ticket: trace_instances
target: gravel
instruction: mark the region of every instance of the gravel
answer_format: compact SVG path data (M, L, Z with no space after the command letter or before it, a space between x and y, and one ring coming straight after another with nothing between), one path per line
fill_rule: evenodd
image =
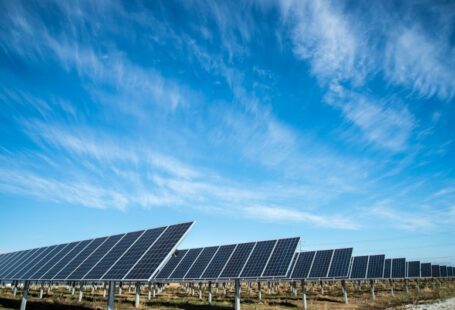
M455 298L451 298L446 300L429 304L417 305L410 305L403 307L402 307L398 309L415 310L451 310L455 309Z

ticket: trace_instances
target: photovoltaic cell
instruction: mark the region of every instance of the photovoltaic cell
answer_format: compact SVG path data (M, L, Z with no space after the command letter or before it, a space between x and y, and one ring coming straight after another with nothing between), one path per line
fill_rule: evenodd
M17 257L13 259L10 263L5 269L2 276L3 279L11 279L11 277L27 263L29 258L34 255L34 251L32 250L25 250L27 251L22 251Z
M117 261L135 242L145 231L137 231L135 232L127 233L108 251L84 277L84 279L101 279L103 276Z
M153 245L152 247L148 249L140 259L125 276L124 280L148 280L153 277L158 270L165 264L170 257L172 253L186 234L193 224L193 222L179 224L170 226L166 230Z
M53 280L64 280L77 268L101 245L109 238L107 237L100 237L102 238L97 238L90 241L88 245L78 254L60 271L53 277Z
M237 245L223 245L225 246L221 246L217 253L215 255L213 259L206 269L202 277L202 278L207 279L214 279L218 278L219 275L230 257L236 246Z
M59 272L74 258L92 241L90 240L87 240L76 243L76 247L75 245L72 250L68 251L64 257L41 278L43 279L49 280L52 279Z
M280 239L277 243L270 258L262 277L285 277L288 271L290 265L294 256L300 238L289 238L287 239Z
M350 278L353 279L365 279L367 275L367 271L368 265L369 256L355 256L357 257L353 257L353 261L352 266Z
M202 252L197 259L193 265L185 276L186 279L199 279L206 268L214 256L219 247L217 246L213 246L215 247L210 247L204 248Z
M440 270L439 265L434 265L430 266L432 267L432 276L433 278L437 278L440 277Z
M453 277L453 267L448 267L447 269L447 273L448 277Z
M392 259L392 278L405 278L406 276L406 262L405 258L395 258L397 259Z
M367 274L367 279L382 279L383 277L385 259L385 255L370 255L369 258Z
M56 254L56 250L58 250L58 246L57 245L53 245L48 247L43 250L41 254L37 257L28 265L21 271L16 275L14 276L15 278L20 280L25 279L30 279L33 274L37 271L37 267L39 269L42 264L46 262L50 259Z
M336 249L334 252L333 256L328 275L328 278L343 278L348 277L349 271L349 267L352 255L353 249L354 248L346 248L344 249Z
M52 254L52 255L48 256L48 257L45 262L44 262L35 268L34 267L35 271L29 278L33 280L37 280L41 278L48 269L58 262L61 257L62 251L69 245L67 244L61 244L56 246L56 248Z
M128 251L124 253L120 260L115 263L112 267L103 277L103 279L109 279L111 280L122 279L126 274L133 266L142 256L147 250L159 237L163 233L166 228L164 227L148 230L135 242Z
M238 245L235 250L231 257L224 268L219 278L238 278L242 270L245 265L247 260L250 255L255 243L244 243Z
M190 249L187 254L182 260L175 270L173 272L170 277L172 279L183 279L186 274L191 267L202 252L203 248L197 248L195 249Z
M249 259L242 272L241 277L244 278L255 278L260 277L265 267L274 247L278 240L271 240L269 241L262 241L257 243Z
M301 252L299 253L292 273L291 276L292 279L305 279L309 277L309 273L315 256L316 255L316 251L311 251L307 252Z
M326 278L328 273L329 265L330 267L331 260L334 250L323 250L321 251L317 251L316 254L310 273L309 278Z
M420 268L421 270L420 264L421 266L420 261L412 261L408 262L408 278L420 278Z
M120 234L118 235L111 236L106 239L104 243L103 243L78 267L67 277L67 280L80 280L84 278L84 277L99 261L125 234Z
M158 279L168 279L171 274L189 250L178 250L170 259L166 265L160 271L155 278Z
M447 277L447 267L445 266L440 266L440 276L443 277Z
M422 263L421 266L421 277L424 278L430 278L432 276L431 263Z
M10 280L16 280L21 279L22 275L24 274L32 267L44 257L45 253L47 253L47 247L41 247L43 248L38 248L33 255L33 256L28 259L27 263L23 265L20 269L16 270L10 277Z
M384 270L384 274L383 278L386 279L392 278L391 277L392 261L392 259L385 259Z

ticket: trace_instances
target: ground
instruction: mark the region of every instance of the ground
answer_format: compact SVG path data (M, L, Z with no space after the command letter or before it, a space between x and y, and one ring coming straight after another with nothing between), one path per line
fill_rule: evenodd
M349 304L345 305L339 284L325 284L324 294L321 294L319 284L314 286L308 285L308 308L316 310L337 309L343 310L366 309L391 309L422 310L426 309L437 310L455 309L455 294L455 281L447 281L436 285L437 286L421 284L422 287L418 293L414 283L410 283L409 294L404 287L404 283L397 283L395 287L395 296L392 296L386 284L377 284L376 301L372 300L367 282L361 285L348 284ZM204 301L198 301L197 291L193 296L186 292L184 288L177 285L171 285L155 298L150 301L147 300L147 290L145 286L141 295L141 309L180 309L191 310L195 309L216 310L232 309L233 287L227 287L227 294L225 297L221 289L213 290L213 302L210 306L206 301L206 294L204 290ZM36 288L31 290L27 309L61 309L70 310L93 309L106 309L106 301L103 297L103 288L98 288L93 294L90 287L86 287L83 302L79 303L77 299L77 292L73 296L66 287L58 287L47 293L41 301L38 297L38 292ZM242 309L249 310L264 309L285 310L303 308L299 290L298 296L294 296L290 291L288 285L284 284L274 289L274 293L268 294L268 289L263 289L263 301L258 301L256 287L242 287ZM0 293L0 309L18 309L20 304L21 291L14 297L11 288L1 288ZM125 287L121 295L116 294L116 309L135 309L133 304L134 298L134 293ZM419 306L430 302L431 306ZM436 303L442 300L446 303ZM417 305L404 307L406 305Z

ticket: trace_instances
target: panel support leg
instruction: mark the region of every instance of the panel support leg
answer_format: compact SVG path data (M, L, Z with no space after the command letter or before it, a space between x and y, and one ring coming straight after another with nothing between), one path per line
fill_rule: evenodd
M416 287L417 293L420 293L420 282L418 278L416 281Z
M395 296L394 291L394 284L392 280L389 280L391 293L392 296Z
M375 280L370 280L371 295L373 300L375 300L376 299L375 294Z
M199 283L198 286L198 294L199 300L203 301L202 300L202 283Z
M408 279L405 279L405 289L407 294L409 294L409 290Z
M84 287L83 283L81 281L80 285L79 294L78 301L81 302L82 302Z
M39 299L42 299L43 297L44 291L44 287L43 286L45 285L41 284L40 287Z
M240 310L240 298L241 292L240 281L241 280L237 279L235 281L235 310Z
M307 299L306 284L306 280L301 280L302 292L303 309L306 310L308 309L307 304Z
M110 283L109 281L108 294L108 301L107 310L114 310L115 298L115 283L116 282L112 281Z
M209 281L208 286L208 303L211 304L212 302L212 283L213 282Z
M24 290L21 302L20 309L21 310L25 310L28 298L29 290L29 283L27 280L24 284Z
M152 292L152 286L151 282L149 282L148 289L148 300L151 300Z
M258 282L258 298L261 302L262 298L261 283L262 282Z
M324 290L323 281L320 281L321 293L321 295L324 295Z
M346 284L345 280L342 280L341 282L342 288L344 299L345 304L348 304L348 296Z
M13 285L13 296L15 297L17 294L17 283L16 281Z
M139 308L140 304L140 299L141 287L139 281L137 284L136 282L135 289L135 308Z

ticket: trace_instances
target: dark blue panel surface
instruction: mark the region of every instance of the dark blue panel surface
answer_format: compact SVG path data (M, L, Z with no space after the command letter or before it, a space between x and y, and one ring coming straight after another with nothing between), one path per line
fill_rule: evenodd
M405 258L395 258L397 259L392 259L392 278L405 278L406 276L406 262Z
M384 278L387 279L391 278L392 261L392 259L387 259L385 260L384 269Z
M245 265L247 260L251 253L255 244L256 243L245 243L241 244L239 243L234 252L221 273L220 278L238 278L242 270Z
M170 278L173 279L183 279L189 270L201 253L203 249L204 248L197 248L195 249L190 249L186 255L171 275Z
M111 236L109 237L78 267L68 276L67 280L80 280L84 278L84 277L99 261L125 234L118 234L120 235Z
M257 242L256 246L253 251L241 275L242 278L255 278L260 277L265 268L268 260L271 255L272 251L277 240L272 240L266 241Z
M181 261L185 256L187 254L188 250L178 250L171 258L168 262L161 270L155 278L158 279L168 279L169 277Z
M294 269L291 276L294 279L304 279L308 278L309 274L314 258L316 254L316 251L312 251L308 252L303 252L299 253L299 255L295 264Z
M384 271L385 255L370 255L369 258L367 274L367 279L382 279Z
M218 246L213 246L215 247L210 247L204 248L202 253L199 256L193 265L188 272L185 277L187 279L199 279L204 271L205 270L219 248Z
M440 277L440 269L439 267L441 266L437 265L433 265L431 266L432 270L432 276L433 278L437 278Z
M294 256L300 238L289 238L287 239L280 239L277 243L270 258L270 259L262 276L265 277L285 277L287 273Z
M218 277L228 260L234 250L236 246L234 245L224 245L226 246L221 246L211 262L208 266L203 275L202 278L207 279L213 279L218 278Z
M107 237L103 237L91 240L82 251L78 254L60 271L52 278L55 280L64 280L73 272L101 245L109 238Z
M347 248L343 249L336 249L333 255L332 261L330 267L328 278L344 278L348 277L350 263L352 255L353 249L354 248Z
M31 278L31 277L37 270L41 266L47 261L53 257L58 251L57 245L53 245L46 248L42 251L38 257L37 257L28 265L21 271L16 275L15 276L16 279L23 279L27 280Z
M29 279L36 280L40 279L47 271L63 257L63 253L68 244L59 244L61 245L57 245L55 250L53 254L48 256L45 261L41 262L40 264L35 267L34 266L35 271L29 278Z
M181 224L169 226L167 230L163 234L147 252L142 257L128 274L123 278L130 280L148 280L167 262L166 260L170 258L171 253L186 234L194 222L189 222Z
M334 250L323 250L321 251L317 251L314 260L310 273L309 278L326 278L327 276L331 260Z
M350 278L353 279L365 279L367 275L368 262L369 256L355 256L357 257L353 257L353 261L351 271Z
M449 277L453 277L453 267L447 267L447 276Z
M95 267L84 276L85 280L89 279L94 280L101 279L103 276L120 258L138 239L145 231L142 230L125 234L96 264Z
M408 263L408 277L411 278L420 278L420 269L421 269L420 265L420 261L411 261L409 262Z
M113 267L109 271L106 275L103 276L103 279L107 280L111 280L122 279L126 274L142 256L154 243L158 238L164 231L167 228L165 227L147 230Z
M67 249L66 254L66 255L43 276L42 279L48 280L53 279L54 276L59 272L74 258L92 241L90 240L87 240L79 242L75 242L76 245L71 249Z
M421 266L421 277L424 278L430 278L432 274L431 265L431 263L422 263Z
M31 250L25 250L27 251L22 251L15 257L10 262L7 266L5 266L4 270L2 273L2 278L5 279L11 279L11 277L15 275L15 273L28 263L31 256L33 256L33 255L35 251Z
M440 266L440 277L447 277L447 267L445 266Z

